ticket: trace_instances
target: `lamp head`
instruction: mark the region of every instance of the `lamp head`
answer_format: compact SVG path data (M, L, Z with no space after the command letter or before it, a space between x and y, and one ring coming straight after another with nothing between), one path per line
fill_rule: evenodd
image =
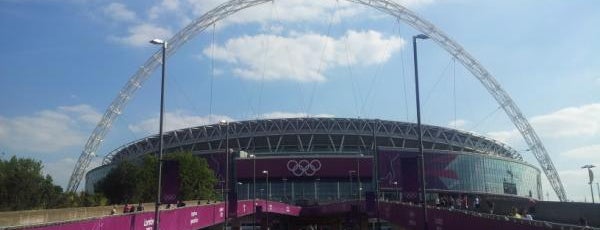
M262 173L264 174L268 174L270 173L266 170L263 170Z
M585 165L583 166L582 167L582 168L586 168L590 169L596 167L593 165Z
M424 34L420 34L413 37L416 37L414 38L423 39L429 39L430 37Z
M149 42L152 44L160 45L165 44L165 41L161 39L154 39Z

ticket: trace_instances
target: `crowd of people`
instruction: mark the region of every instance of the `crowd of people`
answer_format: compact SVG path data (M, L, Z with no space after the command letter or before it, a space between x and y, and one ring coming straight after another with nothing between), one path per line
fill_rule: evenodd
M486 212L490 214L494 214L495 208L495 203L490 200L485 201L486 208L482 207L483 201L479 196L455 195L451 195L439 194L435 199L435 206L440 207L447 208L451 210L457 209L462 210L469 210L479 212ZM531 215L531 211L521 208L512 207L510 211L509 216L514 218L530 220L533 220L533 216Z

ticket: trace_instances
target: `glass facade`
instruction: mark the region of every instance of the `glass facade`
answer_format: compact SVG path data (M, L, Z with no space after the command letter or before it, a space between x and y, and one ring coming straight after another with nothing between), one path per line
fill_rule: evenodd
M538 199L542 198L540 171L534 167L525 163L514 160L467 153L446 151L444 152L426 153L426 170L427 190L465 194L470 193L481 193L503 195L513 195ZM295 203L302 202L313 202L324 203L342 200L349 200L364 199L365 191L372 191L372 183L369 170L364 170L369 177L362 177L359 185L356 176L336 177L317 174L313 177L295 177L272 175L269 179L269 188L267 188L266 178L257 178L256 189L256 197ZM408 183L417 183L416 163L414 154L398 151L394 160L382 160L382 164L386 164L388 172L380 172L381 181L380 188L384 197L396 198L410 193ZM238 199L252 199L254 192L251 177L240 178L237 188ZM264 161L268 164L276 161L273 159L265 159L258 158L257 162ZM323 170L329 165L327 161L321 159ZM270 164L272 171L279 164ZM347 173L346 169L342 169L338 166L339 170ZM385 180L392 182L387 184L383 182ZM406 163L409 163L411 167L407 167ZM417 189L418 185L411 187Z
M538 199L542 198L540 175L539 170L532 166L527 164L509 159L503 159L481 155L467 154L455 154L456 158L449 162L436 160L441 154L430 154L427 158L426 162L428 171L439 172L451 172L446 174L436 175L427 174L427 179L433 181L438 181L441 183L428 183L428 189L434 189L497 194L514 195Z

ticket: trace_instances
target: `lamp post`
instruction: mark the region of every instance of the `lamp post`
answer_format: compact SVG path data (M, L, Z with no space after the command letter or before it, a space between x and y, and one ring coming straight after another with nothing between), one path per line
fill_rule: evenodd
M597 188L597 194L599 198L599 202L600 200L600 186L598 182L596 182Z
M400 199L398 187L398 183L399 182L395 181L393 183L395 187L396 193L396 197L399 202L400 200Z
M288 202L287 195L287 178L284 178L282 179L284 187L283 188L284 195L283 196L283 201L287 203Z
M230 171L230 158L229 143L228 132L229 126L229 122L225 120L220 120L220 124L225 126L225 134L226 144L225 149L226 161L226 165L225 170L226 168L225 177L225 192L226 194L224 199L225 207L225 218L224 228L222 229L226 229L228 224L229 212L228 206L229 194L230 190L229 185L230 181L229 180L230 175L229 169Z
M269 227L269 206L270 192L271 194L269 183L269 171L265 170L263 170L262 173L265 174L266 174L266 181L267 191L266 208L266 217L267 229L271 229Z
M315 202L318 202L319 198L318 191L318 184L320 180L320 178L316 178L314 183L315 197Z
M419 89L418 72L417 49L416 43L417 39L428 39L429 37L423 34L413 36L413 51L415 78L416 105L417 113L417 119L418 145L420 160L421 186L422 192L421 196L423 212L423 229L428 229L427 217L426 194L425 165L424 161L425 161L423 149L422 131L420 111L420 98Z
M162 169L163 142L163 138L164 106L164 97L165 91L164 87L165 83L165 73L166 55L166 51L168 42L160 39L154 39L149 42L155 45L162 45L162 61L161 87L160 106L159 131L159 141L158 148L159 146L157 169L157 193L155 207L155 215L153 227L154 230L159 230L159 209L161 202L160 198L161 198Z
M595 167L594 165L584 165L586 166L582 166L582 168L586 168L588 171L589 181L590 189L591 193L592 203L595 203L593 189L593 180L594 178L593 173L591 169Z
M252 229L254 230L255 229L256 221L256 157L253 153L249 156L253 159L253 213L254 211L253 220L253 225Z
M353 170L349 170L351 171L348 171L350 183L350 197L351 199L354 198L353 191L353 187L352 174L356 172Z
M359 201L362 200L362 186L360 178L361 177L360 172L360 161L364 155L364 154L361 153L357 159L357 179L359 191Z

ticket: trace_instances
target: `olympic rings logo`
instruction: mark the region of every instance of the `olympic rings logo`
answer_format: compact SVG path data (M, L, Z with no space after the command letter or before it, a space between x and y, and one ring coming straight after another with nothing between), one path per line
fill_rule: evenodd
M296 176L311 176L315 175L316 172L320 170L322 165L320 161L316 159L312 160L307 160L303 159L298 161L294 160L289 160L287 163L287 169L291 172Z

